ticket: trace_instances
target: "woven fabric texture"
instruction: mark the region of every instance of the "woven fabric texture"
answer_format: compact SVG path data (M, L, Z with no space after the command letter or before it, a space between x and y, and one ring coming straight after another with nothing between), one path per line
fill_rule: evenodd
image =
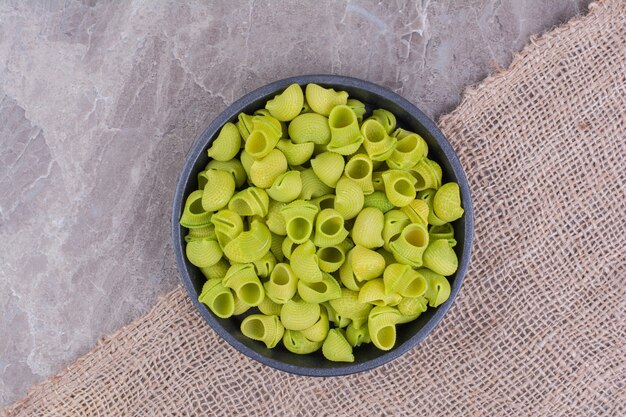
M514 59L511 67L466 92L462 105L439 121L467 171L473 193L476 219L475 244L471 269L455 306L427 340L400 359L370 372L340 378L315 379L288 375L247 359L218 338L195 311L181 287L163 297L150 313L110 336L60 374L33 388L26 398L0 412L4 416L155 416L159 415L366 416L555 416L626 416L626 8L622 0L606 1L591 5L589 14L536 39Z

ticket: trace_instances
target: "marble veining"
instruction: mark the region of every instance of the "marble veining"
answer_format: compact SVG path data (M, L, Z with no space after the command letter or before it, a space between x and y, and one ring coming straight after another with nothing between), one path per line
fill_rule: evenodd
M509 64L512 54L522 48L531 34L543 32L585 10L587 0L507 0L337 1L219 0L210 2L188 1L14 1L0 2L0 405L15 401L30 385L56 372L89 349L101 335L108 334L146 311L160 294L174 287L178 279L169 238L170 204L178 174L190 145L212 118L241 95L268 82L302 73L334 73L359 77L385 85L408 98L433 117L452 109L459 101L464 87Z

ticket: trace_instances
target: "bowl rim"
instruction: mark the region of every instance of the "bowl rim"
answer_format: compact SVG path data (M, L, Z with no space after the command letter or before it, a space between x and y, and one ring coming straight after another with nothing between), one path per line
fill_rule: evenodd
M423 341L441 321L453 305L462 285L470 263L474 231L474 224L472 200L468 181L459 159L449 142L434 122L415 105L398 94L377 84L353 77L327 74L311 74L285 78L269 83L246 94L231 104L215 118L195 141L186 156L184 165L176 185L172 208L171 229L174 249L178 268L182 282L195 307L204 319L217 334L239 352L260 363L282 371L301 376L328 377L348 375L374 369L400 357ZM198 301L198 297L186 267L183 245L180 244L182 237L182 228L177 219L182 211L185 200L184 189L197 160L206 149L209 141L224 124L261 97L276 93L294 83L304 85L311 83L330 85L340 88L345 87L364 90L394 102L403 109L429 132L440 147L458 179L465 216L464 247L459 260L459 264L449 298L445 303L437 307L432 317L412 336L403 343L375 358L362 363L323 368L306 367L290 364L263 355L244 344L223 327L217 318Z

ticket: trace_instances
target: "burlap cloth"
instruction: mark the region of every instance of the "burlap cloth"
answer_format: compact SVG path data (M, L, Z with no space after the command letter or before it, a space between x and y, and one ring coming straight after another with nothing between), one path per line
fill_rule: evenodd
M614 0L591 5L589 14L536 39L516 57L510 69L494 76L467 92L460 107L439 121L460 157L471 183L476 213L475 247L472 267L458 301L439 327L421 345L403 357L374 371L347 377L320 379L298 377L279 372L247 359L218 338L195 311L181 287L162 298L150 313L110 336L60 374L33 388L25 399L4 410L3 416L64 416L249 415L444 416L561 415L565 416L626 415L626 362L626 262L626 117L626 25L624 1Z

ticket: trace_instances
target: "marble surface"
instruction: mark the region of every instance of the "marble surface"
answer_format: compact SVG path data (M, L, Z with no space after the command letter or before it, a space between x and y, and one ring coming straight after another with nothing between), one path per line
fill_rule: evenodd
M56 372L90 348L100 336L108 334L148 310L158 296L179 282L169 236L170 208L174 185L189 147L210 120L241 95L270 81L302 73L334 73L359 77L383 84L408 98L434 117L455 107L465 86L476 83L493 71L507 66L514 52L523 48L531 34L540 33L586 10L587 0L362 1L230 1L195 2L141 0L118 2L112 1L0 1L0 405L15 401L30 385Z

